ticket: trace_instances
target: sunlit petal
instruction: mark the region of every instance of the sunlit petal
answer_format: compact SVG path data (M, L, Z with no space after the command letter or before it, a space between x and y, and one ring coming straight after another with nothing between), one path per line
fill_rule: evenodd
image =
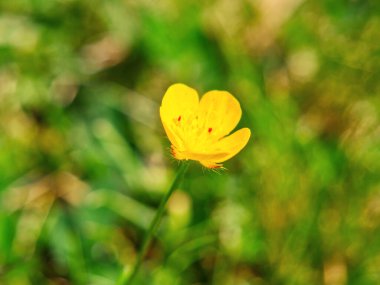
M186 115L192 114L198 110L199 103L199 99L197 91L181 83L177 83L170 86L163 97L162 104L160 109L160 113L162 121L183 120Z
M226 155L224 156L219 156L215 158L214 162L219 163L223 162L229 159L234 156L238 153L245 147L249 140L251 133L250 129L246 128L243 128L239 130L230 135L229 136L222 139L215 145L216 150L217 148L218 153L226 153Z
M184 143L183 133L180 129L181 124L185 121L188 121L188 117L198 111L199 104L199 100L198 93L193 89L183 84L178 83L170 86L163 97L162 104L160 108L160 116L166 133L170 141L176 148L181 149L185 148L185 141Z
M242 113L241 108L239 103L229 92L225 91L219 91L216 90L207 92L201 99L199 107L199 117L203 120L205 125L204 128L211 129L214 134L220 137L222 137L228 134L235 128L239 121Z

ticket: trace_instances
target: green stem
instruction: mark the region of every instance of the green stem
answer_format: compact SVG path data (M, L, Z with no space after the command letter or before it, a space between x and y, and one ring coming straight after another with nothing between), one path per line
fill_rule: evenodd
M151 241L157 230L163 216L167 202L174 191L180 183L190 163L184 162L179 167L173 182L163 198L161 202L154 218L151 223L144 240L141 249L138 254L136 262L131 272L128 276L124 270L116 284L119 285L126 285L124 284L132 285L134 279L137 273L149 246Z

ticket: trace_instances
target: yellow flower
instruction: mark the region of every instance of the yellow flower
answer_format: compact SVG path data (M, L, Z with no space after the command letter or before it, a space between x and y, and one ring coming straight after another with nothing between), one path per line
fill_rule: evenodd
M230 133L236 126L240 120L242 112L239 102L228 91L209 91L199 100L197 91L183 84L176 83L170 86L164 95L160 109L160 117L167 135L172 145L171 148L173 156L179 160L194 160L209 168L218 168L223 167L221 163L231 158L244 148L250 137L251 131L247 128L243 128L231 134Z

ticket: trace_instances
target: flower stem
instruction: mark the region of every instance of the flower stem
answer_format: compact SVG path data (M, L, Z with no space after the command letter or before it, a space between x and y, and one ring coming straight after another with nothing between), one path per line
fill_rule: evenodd
M175 177L170 187L162 199L158 209L153 219L147 232L141 248L138 254L136 262L129 276L124 270L118 280L117 285L132 285L133 281L137 274L151 241L157 230L163 216L167 202L174 191L179 185L189 165L188 161L180 164Z

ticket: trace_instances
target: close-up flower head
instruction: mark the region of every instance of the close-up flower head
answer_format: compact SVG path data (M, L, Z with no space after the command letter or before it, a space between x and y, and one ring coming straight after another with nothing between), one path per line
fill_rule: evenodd
M231 133L235 128L241 119L242 111L239 103L233 95L226 91L213 90L205 93L200 100L196 90L178 82L170 86L164 95L160 109L160 114L161 120L167 135L172 145L171 150L174 157L179 160L193 160L198 161L204 166L208 168L221 168L223 162L231 158L241 151L247 144L251 134L250 128L243 128Z

